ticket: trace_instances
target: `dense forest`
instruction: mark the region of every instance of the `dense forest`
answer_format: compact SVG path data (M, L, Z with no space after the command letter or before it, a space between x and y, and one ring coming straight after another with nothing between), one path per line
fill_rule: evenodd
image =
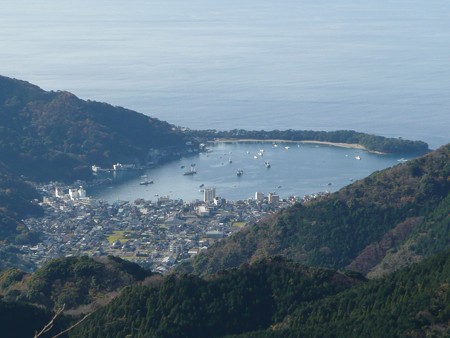
M153 275L150 271L144 269L138 265L112 256L93 258L83 257L69 257L52 260L32 274L13 268L4 270L0 274L0 294L3 299L10 302L23 302L38 305L50 310L56 310L64 306L66 310L75 310L81 308L89 312L99 304L105 303L123 287L139 282Z
M226 241L222 241L180 267L181 271L200 274L211 273L221 269L233 267L265 256L282 255L310 265L337 268L350 268L366 274L380 266L384 266L388 272L446 248L450 242L449 234L450 154L450 144L419 158L373 174L344 188L337 192L307 204L299 204L285 210L270 219L263 220L237 233ZM396 251L402 251L401 255L394 256ZM387 257L391 259L388 263L383 260ZM389 262L390 268L386 267Z
M413 141L400 138L391 138L363 133L358 132L351 130L327 131L297 130L293 130L251 131L239 129L228 131L206 130L200 131L196 130L188 131L192 136L199 137L204 140L226 139L231 140L249 139L254 140L262 140L309 141L315 141L337 143L359 144L368 150L386 153L391 153L421 155L429 152L428 144L422 141Z
M0 157L11 170L34 180L72 180L89 177L91 164L108 167L117 162L147 164L149 149L164 150L171 156L185 152L188 147L186 143L192 144L193 140L188 140L181 130L166 122L126 109L92 101L84 101L67 92L48 92L26 82L0 76Z
M123 285L123 276L133 276L117 298L111 297L107 303L93 312L82 322L78 323L82 315L94 308L82 308L57 317L53 331L44 337L50 337L77 323L68 333L70 337L269 337L447 337L450 333L450 251L448 249L420 262L399 270L381 279L369 280L354 272L307 267L280 257L267 258L203 277L183 274L171 274L164 277L143 271L139 267L110 258L101 268L95 268L96 262L87 258L63 258L36 272L41 283L58 285L62 294L69 295L73 286L92 283L96 277L104 281L96 286L99 299L101 291L110 290L111 285ZM0 327L15 333L14 337L30 337L52 319L47 307L37 307L29 303L7 300L0 300ZM1 274L0 285L4 290L19 292L21 284L32 285L26 274L16 270ZM118 278L112 272L101 278L101 269L110 269L116 263L112 271L118 272ZM97 270L90 278L86 272L90 269ZM28 325L20 325L21 321L26 321ZM57 309L62 304L55 304Z
M33 243L38 240L38 234L31 232L20 220L27 216L38 216L43 214L41 208L33 201L40 197L32 185L10 172L2 162L0 162L0 240L2 244L0 247L0 268L7 267L12 263L16 266L21 266L22 262L18 262L14 251L8 244L8 242L18 244Z
M94 258L82 257L70 257L53 260L32 274L27 273L18 269L6 269L0 273L0 332L7 332L12 337L31 337L49 323L54 314L64 308L64 313L59 316L52 330L45 337L50 337L68 328L72 320L106 305L119 295L123 288L132 285L136 285L147 278L162 278L135 264L113 256Z
M249 265L244 265L238 269L221 272L204 279L190 275L169 275L161 281L144 286L129 288L120 297L85 321L70 334L71 337L124 337L130 334L137 337L215 337L267 328L271 325L280 321L302 304L321 299L362 283L364 279L358 275L352 276L337 271L303 267L280 258L272 258Z
M356 337L450 337L450 250L446 250L426 260L396 272L385 278L372 281L330 297L325 298L299 306L292 315L288 317L279 325L268 330L233 336L242 338L287 337Z

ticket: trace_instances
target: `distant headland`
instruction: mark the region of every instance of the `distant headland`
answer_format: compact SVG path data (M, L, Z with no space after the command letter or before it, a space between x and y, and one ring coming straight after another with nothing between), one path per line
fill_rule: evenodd
M193 136L199 137L202 141L225 142L287 142L324 144L337 147L354 148L382 154L406 154L421 155L430 151L427 143L422 141L413 141L400 138L391 138L363 133L350 130L328 131L294 130L250 131L239 129L228 131L218 131L214 130L194 131L188 131Z

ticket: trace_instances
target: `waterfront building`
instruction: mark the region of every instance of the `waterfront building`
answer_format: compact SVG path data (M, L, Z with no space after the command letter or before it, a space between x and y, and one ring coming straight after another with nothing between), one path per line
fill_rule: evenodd
M268 202L271 204L278 204L280 200L279 195L278 195L275 193L269 193L268 198Z
M260 202L264 201L264 193L260 192L256 192L255 195L255 200Z
M213 187L209 187L204 189L204 202L207 203L213 202L215 197L216 197L216 189Z

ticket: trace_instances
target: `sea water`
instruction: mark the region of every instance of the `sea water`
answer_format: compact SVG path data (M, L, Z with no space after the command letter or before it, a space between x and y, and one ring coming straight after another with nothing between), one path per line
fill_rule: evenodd
M320 192L332 192L359 179L363 178L375 171L395 165L402 165L399 156L375 154L355 149L340 148L322 145L289 143L257 143L223 143L211 144L208 152L165 164L157 168L142 171L120 172L103 174L102 178L112 178L110 185L87 190L91 196L113 202L117 200L133 201L139 198L155 201L160 197L167 196L173 199L182 199L187 202L203 199L203 188L215 188L217 196L230 200L254 198L256 192L269 193L276 193L282 198L299 197ZM184 175L191 170L191 165L197 173L193 175ZM139 184L146 180L154 183L146 185ZM243 174L238 177L237 170L242 170Z

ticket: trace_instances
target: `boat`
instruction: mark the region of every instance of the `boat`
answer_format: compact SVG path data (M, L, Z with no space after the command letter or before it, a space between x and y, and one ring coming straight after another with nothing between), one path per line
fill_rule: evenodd
M283 147L287 150L291 148L288 146Z
M238 169L237 174L237 176L242 176L244 172L242 169Z
M258 159L258 155L257 157L255 154L254 159Z
M186 172L183 174L186 176L194 175L197 174L196 170L191 170Z
M408 161L408 160L404 158L401 158L397 160L397 162L402 163L404 163Z
M355 156L356 161L357 160L361 160L361 158L358 154L357 156Z
M270 168L271 166L270 162L269 161L265 161L264 163L267 168Z
M231 164L232 163L232 159L231 158L227 161Z
M195 168L195 164L191 164L190 168L191 169L183 174L186 176L193 175L197 174L197 172Z
M155 183L153 181L145 180L146 181L142 181L138 184L143 185L147 185Z

